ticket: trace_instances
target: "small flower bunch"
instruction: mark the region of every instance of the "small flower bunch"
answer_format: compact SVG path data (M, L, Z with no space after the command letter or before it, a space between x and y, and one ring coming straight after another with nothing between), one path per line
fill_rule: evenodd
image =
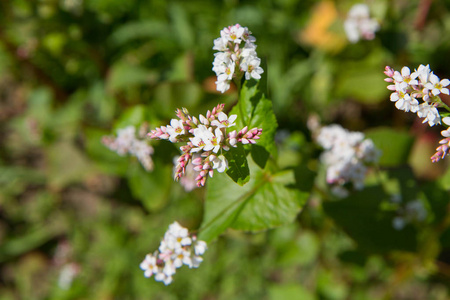
M450 147L450 127L449 127L445 130L441 131L441 133L444 138L438 143L441 145L436 148L436 152L431 158L432 162L436 162L440 160L440 159L444 159L447 154L449 153ZM447 125L448 126L450 126L450 117L446 117L442 119L443 123Z
M144 276L148 278L155 274L155 281L162 281L166 285L170 284L173 280L172 276L176 273L176 269L181 267L182 265L186 265L190 268L197 268L203 260L202 256L205 252L207 248L206 242L197 239L195 235L189 234L188 229L181 226L178 222L173 222L169 227L164 236L157 251L152 254L147 254L144 260L141 262L140 267L144 272Z
M216 73L217 77L216 86L217 86L217 90L223 93L229 89L231 80L235 77L239 80L245 72L245 79L248 80L252 77L255 79L260 79L263 72L263 70L260 66L261 61L258 57L256 52L255 37L251 36L251 32L245 27L237 24L232 26L226 27L220 32L221 37L214 40L214 45L213 49L221 52L215 53L215 57L212 70Z
M321 160L327 167L326 179L328 184L333 185L331 190L337 197L344 197L348 196L348 190L343 186L347 183L352 183L353 187L357 190L363 189L365 176L369 165L377 163L381 152L376 148L371 139L365 139L364 134L360 132L350 132L339 125L335 124L326 127L322 127L319 132L316 139L319 144L326 150L321 156Z
M145 140L136 138L136 128L133 126L128 126L128 127L117 130L117 137L105 136L102 139L103 144L107 146L110 150L114 151L121 156L128 154L136 156L144 168L148 171L153 170L153 162L151 156L154 151L153 147L148 144Z
M369 7L365 4L356 4L351 7L348 13L347 18L344 23L344 27L348 40L352 43L356 43L361 39L368 40L372 40L375 36L375 32L379 30L379 24L376 19L370 18L370 14Z
M390 99L399 110L410 111L417 114L420 118L425 118L423 123L428 122L429 126L433 126L441 123L439 112L436 107L446 107L439 97L439 93L450 94L447 87L450 83L448 79L441 80L430 70L429 65L421 65L412 74L409 68L405 66L401 69L401 73L386 65L384 73L389 77L384 80L393 84L389 85L388 89L392 91ZM419 104L418 98L422 98L423 103Z
M199 118L191 116L186 108L178 109L176 114L179 119L171 119L170 125L162 126L151 131L148 135L154 139L163 139L168 140L173 143L178 142L187 143L180 147L183 154L178 158L174 178L178 181L181 177L185 175L187 165L192 162L195 171L199 172L196 178L197 186L204 186L208 175L212 177L215 169L220 173L225 171L228 166L228 162L222 152L227 151L232 147L236 147L237 143L248 144L255 144L260 137L262 129L256 128L250 129L246 126L238 132L235 130L227 133L227 129L235 125L236 115L229 116L223 112L224 104L220 104L212 110L207 112L206 117L200 114Z
M450 80L446 79L441 80L430 70L429 65L421 65L412 74L408 67L403 67L400 72L396 71L387 65L384 73L389 77L384 80L393 84L389 85L388 89L394 91L389 98L399 110L410 111L417 114L420 118L425 118L423 123L428 122L429 126L433 126L437 124L441 124L441 117L438 108L444 108L450 112L450 107L445 104L438 95L442 93L449 95L449 89L446 87L450 85ZM436 150L437 152L430 158L434 163L445 157L449 150L450 144L450 130L448 129L441 132L444 138L440 141L440 145ZM450 125L450 117L447 117L442 120L446 125ZM422 98L423 102L419 104L419 98Z

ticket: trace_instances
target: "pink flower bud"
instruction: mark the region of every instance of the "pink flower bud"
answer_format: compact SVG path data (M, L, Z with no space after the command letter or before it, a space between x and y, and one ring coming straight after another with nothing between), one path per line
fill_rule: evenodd
M394 75L394 71L391 67L387 66L385 68L384 74L389 77L392 77Z

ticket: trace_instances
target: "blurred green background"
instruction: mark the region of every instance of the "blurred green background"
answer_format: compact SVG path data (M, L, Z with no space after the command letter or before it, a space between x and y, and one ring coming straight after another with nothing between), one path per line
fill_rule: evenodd
M450 221L448 205L450 182L447 159L433 165L429 159L438 143L441 128L429 128L413 115L398 111L390 101L383 71L385 66L414 68L426 63L441 78L450 78L450 2L424 0L398 1L380 0L366 1L381 27L374 40L349 44L342 29L346 14L355 1L273 0L246 1L158 0L8 0L0 3L0 299L419 299L450 299ZM266 94L273 102L281 136L291 135L280 147L280 165L301 167L297 170L305 189L310 189L317 170L318 149L312 143L306 123L310 115L318 115L324 124L336 122L351 130L365 131L385 153L393 152L382 163L390 168L385 178L396 178L398 187L424 198L430 214L424 226L411 226L400 232L394 230L377 212L381 191L368 189L361 196L323 205L319 194L314 193L294 224L251 235L231 230L211 244L199 269L180 269L170 287L146 278L138 267L145 255L156 249L168 225L176 220L189 229L197 229L202 219L204 190L185 191L172 178L172 159L179 151L170 143L153 142L155 170L147 174L135 158L118 156L101 144L101 137L126 126L148 122L151 128L169 123L176 108L186 107L195 115L222 103L230 107L238 99L235 89L223 95L215 92L212 44L222 28L237 23L248 27L256 38L258 55L263 61ZM368 225L371 233L355 230ZM407 242L396 242L397 237L403 237Z

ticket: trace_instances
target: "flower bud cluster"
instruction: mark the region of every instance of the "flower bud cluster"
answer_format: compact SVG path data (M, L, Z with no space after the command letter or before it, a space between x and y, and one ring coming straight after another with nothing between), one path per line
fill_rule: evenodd
M223 93L229 89L231 81L235 76L239 81L245 72L245 79L248 80L253 77L255 79L260 79L263 72L263 70L260 66L261 61L258 57L256 51L256 46L254 43L256 40L251 34L247 27L246 28L238 24L232 26L226 27L220 32L221 37L214 40L214 45L213 49L221 52L215 53L215 57L212 70L216 73L217 77L216 86L218 91Z
M384 73L389 77L384 80L393 84L387 87L394 92L390 96L390 101L395 102L395 106L400 110L416 113L421 118L425 118L423 123L428 122L429 126L433 126L441 123L439 112L437 109L442 103L438 95L442 93L449 95L449 89L445 87L450 84L448 79L441 80L430 70L429 65L421 65L412 74L408 67L403 67L400 72L396 71L387 65ZM419 103L421 97L423 102Z
M177 110L177 115L179 119L172 119L170 125L162 126L151 131L148 135L154 139L163 139L171 141L172 143L179 142L186 143L179 148L183 153L177 160L177 164L174 177L177 181L186 174L186 167L191 162L194 166L193 170L199 173L196 178L197 186L204 186L208 175L212 177L215 169L220 173L225 171L228 167L228 162L224 155L222 154L223 150L227 151L232 147L236 147L237 143L248 144L255 144L260 137L263 129L255 128L249 130L247 126L239 131L226 132L228 128L235 126L236 115L229 116L223 112L224 104L220 104L212 110L207 112L206 116L200 115L198 118L191 116L185 108Z
M327 169L326 179L328 184L332 185L331 190L336 196L345 197L348 195L348 190L343 186L348 183L351 183L355 189L359 190L363 189L365 176L370 165L377 163L381 152L378 150L370 139L365 139L364 134L360 132L350 132L339 125L335 124L321 128L316 139L319 144L326 150L321 157L321 161L326 165Z
M441 131L441 133L444 138L445 139L440 140L439 144L441 145L436 148L436 152L431 158L432 162L436 162L440 160L440 159L444 159L447 154L449 153L450 147L450 127L449 127L445 130ZM450 117L446 117L442 119L443 123L449 126L450 126Z
M151 156L154 151L153 147L148 144L145 140L136 138L136 130L134 126L129 126L122 129L118 129L116 138L109 136L104 136L102 139L103 144L107 146L111 150L116 152L121 156L128 154L136 156L144 168L148 171L153 170L153 162Z
M347 18L344 23L344 28L348 39L351 43L355 43L362 39L367 40L371 40L375 38L375 33L379 28L379 24L376 19L370 18L369 7L365 4L354 4L348 13Z
M172 276L176 273L176 269L180 268L182 265L186 265L190 268L197 268L203 260L202 256L205 252L207 248L206 242L197 239L195 235L189 234L188 230L180 225L177 221L170 225L168 230L164 236L157 251L152 254L147 254L145 258L140 265L140 267L144 272L144 276L148 278L154 275L155 281L162 281L166 285L170 284L173 280Z

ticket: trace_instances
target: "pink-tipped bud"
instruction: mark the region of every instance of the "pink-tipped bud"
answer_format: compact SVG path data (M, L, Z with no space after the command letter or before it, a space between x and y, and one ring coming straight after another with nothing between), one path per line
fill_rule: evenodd
M200 157L198 157L194 159L193 158L192 162L194 165L198 165L202 164L202 158Z
M384 74L389 77L392 77L394 75L394 71L391 67L387 66L385 68Z
M246 126L241 130L239 131L239 135L243 135L246 134L248 130L248 126Z
M248 139L244 138L243 138L239 141L243 144L249 144L250 143Z

